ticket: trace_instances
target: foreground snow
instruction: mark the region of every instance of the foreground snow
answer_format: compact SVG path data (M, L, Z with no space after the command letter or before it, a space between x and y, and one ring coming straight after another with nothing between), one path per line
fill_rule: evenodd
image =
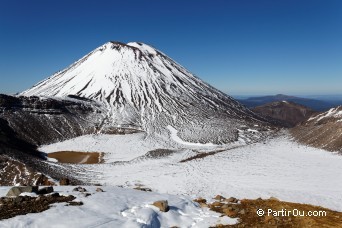
M227 217L219 217L220 215L209 210L200 208L188 197L154 193L108 186L102 187L105 192L96 192L94 186L86 186L87 190L93 194L85 198L80 192L72 192L73 187L64 186L54 187L57 192L68 195L71 194L77 196L76 201L81 201L85 204L81 206L65 206L67 203L59 203L55 204L48 210L41 213L24 215L5 220L0 221L0 228L11 227L21 228L28 227L32 228L39 227L74 227L127 227L131 228L138 227L170 227L174 226L185 227L206 227L217 224L235 224L238 220ZM168 200L170 208L169 212L161 212L155 207L150 205L154 202L159 200ZM4 196L10 187L0 187L0 196Z
M131 187L138 185L143 185L153 189L154 192L189 195L193 198L200 197L210 198L218 194L240 198L268 198L273 196L282 200L323 206L335 210L342 211L342 156L322 150L304 146L290 140L286 134L264 142L230 149L204 158L182 163L180 161L197 154L199 149L187 147L175 150L170 154L158 157L145 156L142 154L147 154L148 147L133 146L141 145L141 141L133 141L125 148L120 146L120 150L116 150L113 144L113 150L120 154L115 157L123 156L127 158L124 162L93 165L74 165L82 167L82 175L86 174L89 179L105 185L113 185ZM84 137L71 141L76 145L83 145ZM101 144L101 139L110 136L98 136L93 138L94 142ZM62 143L55 144L57 150L64 149ZM223 148L208 147L205 151L222 149ZM49 151L53 151L54 144L49 146ZM70 142L66 142L66 147L70 146Z

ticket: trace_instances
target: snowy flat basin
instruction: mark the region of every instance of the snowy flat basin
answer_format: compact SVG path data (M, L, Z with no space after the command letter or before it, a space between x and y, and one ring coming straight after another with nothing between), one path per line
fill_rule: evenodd
M209 199L218 194L228 197L255 199L259 197L264 198L275 197L281 200L300 203L306 203L325 207L342 212L342 157L335 153L298 144L285 134L263 142L240 147L223 149L219 153L186 162L179 162L196 154L198 149L184 148L175 150L164 156L155 157L151 156L143 156L156 149L166 148L156 142L154 144L146 140L144 134L122 135L89 135L58 143L45 146L40 149L44 152L50 152L70 150L81 151L99 151L104 152L104 159L111 161L127 161L119 163L105 163L82 166L81 175L87 174L85 180L94 180L98 183L110 186L112 185L130 187L138 185L142 185L160 193L189 195L194 198L201 197Z

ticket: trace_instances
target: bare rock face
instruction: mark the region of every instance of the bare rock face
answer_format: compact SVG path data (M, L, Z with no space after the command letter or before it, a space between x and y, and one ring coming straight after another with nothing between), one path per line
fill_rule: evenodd
M165 212L169 211L168 201L166 200L159 200L161 201L157 201L152 204L154 206L158 208L161 212Z
M101 110L94 102L81 100L74 98L68 98L61 100L48 98L30 97L16 97L0 94L0 118L7 121L9 125L16 134L18 138L35 145L48 144L59 140L63 140L89 133L94 133L96 130L96 126L99 126L102 119Z
M342 153L342 106L338 106L338 107L330 109L329 111L316 115L310 118L306 121L292 129L290 131L292 135L295 139L301 143L330 151L334 151Z
M25 137L23 132L20 133L20 126L16 131L11 127L13 127L10 122L0 117L0 182L0 186L25 185L53 185L53 183L48 181L47 175L48 176L54 179L59 179L62 177L67 177L75 184L81 184L81 182L70 176L70 168L67 172L66 169L61 166L58 168L52 167L44 162L45 158L42 153L36 150L37 146L24 140ZM13 102L13 100L19 101L11 97L4 99L7 101ZM25 121L31 122L29 119L24 120L19 118L18 121L22 121L24 125ZM9 115L9 119L15 118L10 113ZM44 131L35 136L44 135ZM7 103L8 106L15 109L15 107L10 105ZM7 110L5 113L10 112L14 111ZM0 110L0 116L3 114ZM14 102L12 105L18 104ZM31 135L34 135L33 130Z
M29 166L28 166L24 163L17 160L12 159L9 157L0 155L0 186L25 185L44 185L46 184L46 180L47 178L40 172Z
M18 134L9 126L9 122L1 118L0 119L0 186L3 185L9 186L14 185L40 185L46 181L46 177L38 170L35 161L42 159L41 154L36 150L36 146L23 140L19 138ZM0 101L1 104L1 98Z

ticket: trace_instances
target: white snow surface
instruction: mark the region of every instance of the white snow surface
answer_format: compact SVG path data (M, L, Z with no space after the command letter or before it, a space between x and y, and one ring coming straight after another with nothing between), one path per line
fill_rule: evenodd
M189 197L155 193L151 192L144 192L137 190L108 186L100 187L106 192L96 192L94 186L85 186L85 189L93 195L86 197L81 193L71 191L75 187L69 186L54 187L56 192L58 192L62 195L73 195L77 197L74 201L81 201L85 204L81 206L65 206L67 203L59 203L53 204L51 208L41 213L33 213L12 218L0 221L0 228L34 228L47 227L56 228L73 227L71 228L98 227L104 228L111 227L125 227L129 228L142 227L169 227L173 226L184 227L207 227L217 224L236 224L238 220L227 217L218 217L221 215L206 209L200 208L198 204L193 202ZM167 200L171 209L167 212L160 212L159 209L151 205L154 202L160 200ZM0 187L0 196L5 196L10 187Z
M170 136L172 140L180 144L186 145L189 146L214 146L214 144L212 143L204 143L206 144L199 143L195 143L187 142L183 140L177 135L178 131L173 127L169 125L168 124L167 128L170 132Z
M125 160L125 162L118 162L93 165L82 165L82 175L86 174L89 180L95 180L101 184L131 187L139 185L147 186L157 192L172 194L188 195L193 198L198 197L211 198L218 194L228 197L233 196L239 198L268 198L273 196L286 201L318 205L342 212L342 156L322 150L298 144L290 139L286 132L284 134L264 142L228 148L225 149L219 146L203 147L185 145L181 148L175 149L172 153L156 157L146 156L149 149L147 145L144 149L138 138L130 143L138 146L127 145L127 149L121 146L117 153L121 153L125 159L121 159L119 154L114 156L120 161ZM73 142L75 146L88 145L85 140L94 140L92 145L110 136L99 136L89 138L76 138ZM218 151L222 152L199 159L181 163L180 161L193 156L201 152ZM63 149L63 142L41 148L42 152L46 147L50 151ZM70 147L70 143L66 142L65 148ZM150 146L150 150L157 147ZM116 160L111 156L111 161ZM113 149L117 145L113 144Z

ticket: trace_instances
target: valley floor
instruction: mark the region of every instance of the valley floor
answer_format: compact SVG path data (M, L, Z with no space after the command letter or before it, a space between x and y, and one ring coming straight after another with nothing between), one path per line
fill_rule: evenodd
M301 145L295 142L285 133L263 142L247 145L206 146L204 145L192 146L176 143L171 149L157 142L149 143L142 133L130 135L94 135L84 136L63 142L41 147L40 150L46 153L60 151L80 151L103 152L104 163L92 165L78 164L73 165L80 170L76 175L80 178L91 183L98 183L108 186L121 186L131 188L139 186L146 186L155 192L189 196L193 199L199 197L210 198L218 194L226 196L233 196L240 199L247 198L251 199L259 197L263 198L276 197L280 200L301 203L306 203L325 207L342 212L342 156L330 152ZM184 162L179 162L206 152L208 156Z

